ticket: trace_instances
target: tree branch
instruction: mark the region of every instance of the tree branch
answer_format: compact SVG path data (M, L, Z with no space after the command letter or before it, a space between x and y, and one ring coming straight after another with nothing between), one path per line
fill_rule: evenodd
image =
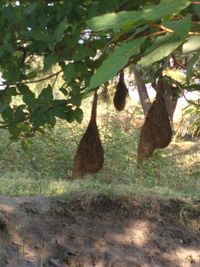
M163 25L154 23L155 22L150 21L148 22L147 22L149 26L153 27L157 29L161 30L162 34L163 32L167 33L166 32L170 33L174 33L174 31L168 28ZM190 32L192 31L188 32L189 35L200 35L200 32Z
M41 82L52 78L59 75L62 71L62 70L59 71L50 75L37 80L29 81L28 80L20 83L21 84L29 84ZM11 85L9 86L13 85L15 84L11 84L7 82L3 82L0 86L1 86Z

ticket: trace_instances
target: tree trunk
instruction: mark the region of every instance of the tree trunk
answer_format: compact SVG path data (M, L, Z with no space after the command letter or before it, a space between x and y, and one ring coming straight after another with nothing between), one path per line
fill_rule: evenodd
M171 122L173 122L173 117L177 102L177 98L175 101L173 98L173 90L177 90L175 89L174 89L165 81L163 82L164 88L164 97L165 103L168 113L169 117Z
M151 104L147 91L146 87L143 81L142 76L138 67L136 65L133 70L137 87L140 100L144 114L145 118L147 114L151 105Z

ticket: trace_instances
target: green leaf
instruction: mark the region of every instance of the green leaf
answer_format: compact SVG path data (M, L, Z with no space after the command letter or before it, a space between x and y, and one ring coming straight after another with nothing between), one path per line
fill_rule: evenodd
M139 38L134 40L133 40L126 43L120 47L116 48L108 57L103 63L97 70L95 74L92 76L89 87L85 91L86 93L99 86L109 80L113 78L128 62L131 56L132 56L136 55L140 53L140 47L143 43L144 42L144 38Z
M148 21L150 20L152 21L156 21L162 18L165 18L169 16L171 17L179 13L191 4L191 0L163 0L165 1L161 1L159 5L152 5L147 8L145 8L143 9L141 17L144 19Z
M82 109L78 108L76 108L74 112L75 118L78 123L81 123L83 119L83 113Z
M23 100L26 105L27 103L27 107L28 106L30 111L32 112L35 108L37 105L36 101L35 96L34 94L27 94L23 95Z
M47 116L47 122L50 126L51 124L51 127L54 127L56 123L56 120L55 115L53 110L52 109L48 111Z
M65 19L61 21L57 27L55 33L55 39L57 42L61 41L64 35L65 30L68 28L68 24L67 19Z
M54 99L52 103L53 107L61 106L65 106L66 107L68 103L68 101L64 99Z
M186 38L191 27L191 15L187 15L187 16L180 20L170 21L166 21L162 24L166 27L172 30L177 33L180 37L181 39L185 39Z
M166 57L170 55L182 42L182 40L180 40L179 36L170 33L168 34L164 35L166 36L159 37L155 40L151 47L150 47L146 50L147 54L139 61L139 63L142 67L146 67L149 66L154 63L161 60Z
M23 110L25 106L26 105L22 105L18 106L15 113L15 117L17 122L23 121L26 115Z
M66 82L70 82L76 75L74 64L75 63L70 63L65 66L63 72L64 70L64 79Z
M75 119L75 114L73 110L69 110L68 114L67 112L67 116L66 120L70 123L72 123Z
M39 104L44 105L51 105L53 100L53 95L52 88L49 84L48 87L43 89L39 96L38 95L38 100Z
M194 54L187 63L187 67L186 80L187 84L189 84L189 82L192 76L193 72L194 64L199 60L200 56L200 54L198 53L196 54Z
M38 3L34 3L30 4L26 9L25 7L24 14L24 15L28 16L32 15L32 14L36 9L38 5Z
M95 17L87 21L88 26L94 31L104 31L112 29L116 30L133 28L133 27L144 23L144 21L156 21L160 19L173 16L177 14L191 4L191 0L181 0L177 1L171 0L163 1L158 5L152 5L143 9L142 11L123 11L116 13L110 13L100 16Z
M0 46L0 51L1 49L0 55L4 54L2 53L4 52L13 53L14 49L12 45L13 44L7 43L3 44L5 45Z
M78 77L86 81L88 77L89 74L88 67L85 63L86 62L78 61L80 62L75 62L74 66L75 65L76 78L77 77Z
M1 95L1 100L2 98L3 102L9 104L11 102L12 98L12 96L16 96L19 95L19 94L16 89L16 87L12 86L8 87L7 87L4 92L2 96Z
M185 89L189 91L200 91L200 85L198 84L192 84L188 86L185 88Z
M132 11L128 12L126 11L122 11L118 13L110 13L100 16L95 17L87 21L88 26L94 31L104 31L112 29L118 29L122 28L123 25L131 24L131 25L135 24L139 21L141 16L141 12L139 11Z
M8 107L6 107L8 108L1 113L4 120L9 123L12 124L14 121L14 112L12 108Z
M31 91L27 85L23 84L17 84L17 88L22 95L27 95L25 94L33 95L35 98L35 94Z
M96 55L96 51L94 49L81 45L78 48L77 46L77 50L76 48L75 54L72 59L75 61L79 61L89 57L94 57Z
M63 105L59 106L54 106L52 110L54 115L55 116L59 118L63 119L69 122L70 123L74 121L75 117L75 113L71 108L71 107Z
M66 96L69 96L69 90L65 89L67 88L62 87L58 89Z
M31 115L30 121L33 122L34 128L36 129L43 125L47 122L47 110L46 110L43 108L39 108L35 110Z
M198 17L200 18L200 6L198 3L197 5L193 5L193 8Z
M32 111L34 110L36 105L36 101L35 94L31 91L27 85L23 84L19 84L18 83L17 88L19 91L23 96L23 100L25 104L27 104L31 112Z
M22 140L21 143L21 144L23 151L27 153L29 150L29 144L26 140Z
M8 107L8 105L4 103L2 103L4 104L0 103L0 113L4 112Z
M80 90L79 93L77 93L74 91L72 91L71 96L70 102L75 106L79 107L81 105L81 101L82 99L80 94Z
M20 71L19 67L15 66L10 66L10 68L9 68L3 73L3 77L4 79L10 81L8 82L16 83L20 81L21 72Z
M46 56L44 59L43 64L44 65L43 70L46 71L50 69L53 65L57 63L58 59L58 57L54 55L49 55L50 56Z
M37 75L37 71L35 70L31 71L30 72L26 74L26 78L28 79L32 79L36 77Z
M69 108L70 107L64 106L54 106L53 109L54 115L59 118L64 119L66 120L68 116Z
M29 34L32 38L38 41L42 41L46 43L48 40L49 36L47 34L40 30L33 30L35 31L30 31Z
M182 47L182 53L185 54L190 53L196 51L200 49L200 36L190 36L187 41L187 42L184 43Z

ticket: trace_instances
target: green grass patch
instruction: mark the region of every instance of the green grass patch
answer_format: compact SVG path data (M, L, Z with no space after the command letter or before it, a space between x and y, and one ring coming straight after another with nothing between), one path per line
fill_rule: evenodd
M68 178L71 174L73 159L79 141L86 128L90 112L86 110L86 117L83 124L59 122L56 127L45 135L38 135L33 138L26 153L22 150L20 142L13 143L8 146L9 142L7 131L0 131L0 195L17 196L26 196L43 195L47 196L83 192L94 192L106 194L110 196L121 195L137 195L154 196L172 198L182 197L187 198L200 199L200 156L198 152L198 148L200 142L185 141L181 140L173 141L167 149L156 151L152 160L145 163L140 167L137 166L136 161L137 145L139 134L139 129L134 126L134 118L130 118L128 112L117 113L113 111L108 113L105 107L100 111L99 124L99 128L105 152L105 164L103 169L98 173L81 180L71 181Z

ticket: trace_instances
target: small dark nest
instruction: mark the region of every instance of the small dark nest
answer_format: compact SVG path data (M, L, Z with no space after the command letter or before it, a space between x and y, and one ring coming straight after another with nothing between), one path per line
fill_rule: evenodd
M154 150L160 148L164 148L168 146L171 141L172 136L172 132L168 113L165 104L164 100L160 93L157 93L156 99L155 100L151 106L148 113L143 126L141 130L140 138L138 146L137 159L138 163L140 163L145 159L150 158L153 154Z
M126 99L128 92L128 90L125 84L124 77L124 73L122 72L120 72L120 76L119 81L117 85L116 91L114 96L113 101L115 108L119 111L120 111L124 110L126 103Z
M80 141L74 160L73 168L72 173L72 179L79 178L77 177L82 177L87 174L94 173L98 172L103 166L104 160L104 152L100 138L99 131L96 122L96 114L97 100L97 96L95 93L92 110L91 119L88 126L86 131Z

